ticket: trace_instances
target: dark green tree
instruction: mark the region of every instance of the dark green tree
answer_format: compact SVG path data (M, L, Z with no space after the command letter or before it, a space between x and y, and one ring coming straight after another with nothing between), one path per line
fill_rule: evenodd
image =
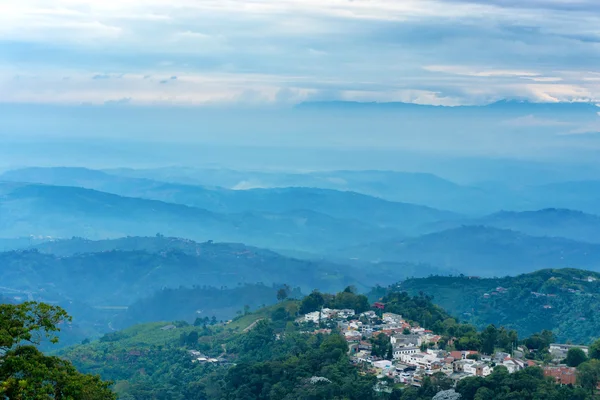
M581 364L587 361L587 357L585 353L582 349L578 348L572 348L568 350L566 360L566 364L571 367L577 367Z
M55 344L58 340L55 333L59 331L58 325L62 322L67 322L71 319L63 309L42 303L27 302L18 305L0 304L0 398L20 400L45 400L49 399L64 400L84 399L89 400L115 400L115 396L109 388L110 383L102 382L99 377L81 374L67 361L56 357L46 356L36 348L45 337Z
M600 381L600 360L593 359L579 365L577 369L577 383L587 390L591 393L595 391Z
M598 339L589 346L589 357L593 359L600 359L600 339Z

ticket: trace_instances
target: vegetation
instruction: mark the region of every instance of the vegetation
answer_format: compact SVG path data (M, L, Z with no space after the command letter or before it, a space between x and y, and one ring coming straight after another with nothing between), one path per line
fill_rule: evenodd
M370 309L370 305L367 296L358 294L356 294L356 288L349 286L344 291L334 295L322 293L318 291L314 291L303 299L300 306L300 313L304 314L320 310L321 308L342 309L352 309L357 313L361 313Z
M510 399L529 400L537 399L560 400L564 399L577 400L591 399L590 394L583 389L570 386L561 386L557 385L551 380L545 377L541 368L535 367L531 367L511 374L503 367L496 367L491 375L485 378L477 377L467 378L458 382L456 391L462 395L461 399L468 400L506 400Z
M273 306L235 319L231 324L223 324L190 326L184 323L173 323L174 328L165 329L165 323L139 325L123 331L107 335L98 341L74 347L62 353L82 371L97 373L116 382L115 389L121 399L294 399L371 399L377 397L373 389L376 377L361 374L349 361L347 344L343 337L337 334L327 335L298 333L292 322L298 311L298 302L288 300ZM194 362L188 350L200 351L208 356L219 358L220 363L206 363ZM272 320L268 318L279 310L285 310L283 319Z
M420 279L410 279L400 284L395 290L404 290L412 294L425 293L434 298L436 303L454 315L457 315L481 329L490 324L516 330L522 336L527 336L543 330L551 330L559 341L571 341L575 343L589 343L596 338L600 327L600 315L595 311L600 305L600 274L576 269L549 269L512 277L481 279L463 276L447 277L436 276Z
M246 284L230 288L200 287L172 289L163 289L150 296L134 302L116 321L113 325L117 327L127 327L137 323L173 320L184 320L191 323L197 318L215 318L220 321L231 319L242 313L246 313L250 310L254 310L284 300L288 297L295 298L302 298L301 291L297 288L293 290L287 286L268 286L261 284Z
M0 304L0 397L18 400L72 399L111 400L116 398L109 387L109 383L103 382L96 376L80 374L69 362L57 357L46 356L35 347L40 344L40 337L45 336L52 341L57 341L56 333L60 323L70 318L65 311L60 308L41 303L27 302L18 305Z
M436 393L452 388L452 381L442 373L425 378L422 387L397 388L390 386L391 392L375 392L376 378L371 374L363 374L359 366L352 365L347 355L348 347L343 337L337 333L301 333L294 321L299 314L334 305L344 308L362 307L364 296L358 294L351 287L335 295L313 292L302 300L281 299L278 303L253 313L245 312L227 324L199 317L193 325L183 322L144 324L106 335L98 341L77 346L61 353L83 372L98 374L115 382L114 387L120 398L129 400L246 399L284 400L293 399L361 399L430 400ZM385 312L395 312L442 336L438 345L449 350L476 350L485 354L500 350L510 351L515 345L523 345L532 351L527 356L535 357L547 353L547 348L554 338L551 332L545 331L520 341L516 332L491 325L479 332L474 326L458 322L425 295L414 296L389 290L379 300L385 305ZM587 400L592 398L592 387L600 378L600 367L596 359L580 363L578 370L578 387L561 387L545 376L540 368L532 367L509 375L504 367L496 367L493 374L486 378L468 378L459 382L456 391L466 399L480 400L537 399L560 400L564 399ZM384 335L375 335L372 342L374 355L389 359L389 339ZM216 363L194 361L190 350L201 352L205 357L219 359ZM578 356L573 351L568 359Z

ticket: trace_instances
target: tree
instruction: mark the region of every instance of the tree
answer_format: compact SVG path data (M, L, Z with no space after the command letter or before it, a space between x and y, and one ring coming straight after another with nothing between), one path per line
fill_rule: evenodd
M590 345L589 350L589 357L593 359L600 359L600 338Z
M280 288L277 292L277 300L281 302L282 301L283 301L288 297L288 293L286 289L284 288Z
M593 393L597 386L600 380L600 360L593 359L579 365L577 369L577 381L579 385Z
M498 337L498 331L494 325L489 325L486 329L481 332L482 346L482 352L489 355L493 354L495 349L496 344Z
M393 346L390 344L387 351L386 358L388 360L393 360Z
M54 399L59 400L83 399L90 400L115 400L115 396L109 388L110 383L101 381L99 377L79 373L68 361L55 357L46 356L36 348L45 337L55 344L58 340L55 333L59 331L58 325L62 322L71 320L66 312L61 308L42 303L28 302L17 305L0 304L0 398L36 400Z
M323 296L320 292L315 290L309 295L304 298L301 303L300 310L299 310L301 314L306 314L321 309L325 302L325 300Z
M380 334L375 335L371 338L372 348L372 355L378 357L384 358L388 354L388 350L391 345L390 338L386 335L382 333L378 333Z
M587 361L587 357L585 353L582 349L578 348L572 348L568 350L566 360L567 365L571 367L577 367L581 364Z

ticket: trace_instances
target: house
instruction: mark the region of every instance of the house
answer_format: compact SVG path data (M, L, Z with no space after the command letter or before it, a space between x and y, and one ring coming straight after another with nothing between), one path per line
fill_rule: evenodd
M380 302L376 302L373 304L373 308L380 309L380 310L384 310L385 306L385 304Z
M360 332L351 330L349 331L344 332L344 337L349 341L358 341L362 338L362 334Z
M547 377L551 377L555 380L557 384L562 385L575 385L577 378L576 372L576 368L566 367L544 367L544 375Z
M484 377L490 375L492 370L487 364L475 361L476 360L461 360L456 362L455 363L454 372L461 372L466 374L470 376L477 376Z
M409 355L418 353L420 351L418 347L394 347L393 350L393 356L394 360L398 360L402 358L403 355Z
M355 315L355 311L351 309L344 309L340 310L337 310L337 317L340 318L346 319Z
M555 360L561 360L566 358L568 351L572 348L580 348L587 356L589 351L587 346L583 346L566 344L559 344L555 343L550 345L549 351Z
M401 315L392 313L383 313L382 318L384 322L384 323L395 324L400 324L404 322Z
M498 364L502 364L505 360L510 358L510 354L503 352L496 352L493 357L492 360L494 363Z
M407 347L420 346L422 343L422 336L417 334L410 334L408 335L400 334L391 336L390 341L392 345L397 346L403 346Z
M388 360L380 360L382 361L377 361L373 362L373 366L378 369L384 370L392 367L392 362Z
M164 331L176 329L176 326L171 324L169 325L167 325L160 328L160 330Z
M505 366L510 374L523 369L528 365L524 362L520 360L514 359L510 358L512 359L505 360L501 365Z
M475 351L452 351L450 354L451 357L455 359L453 360L466 360L468 355L474 354L472 355L475 355L479 353Z
M304 315L304 322L308 322L319 323L321 319L321 313L318 311L313 311L315 312L311 312Z

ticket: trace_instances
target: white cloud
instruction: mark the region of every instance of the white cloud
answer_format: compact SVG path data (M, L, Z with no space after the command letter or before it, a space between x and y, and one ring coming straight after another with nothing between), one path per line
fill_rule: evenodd
M487 68L479 68L479 69L466 66L444 65L433 65L431 66L425 66L424 69L433 72L438 72L459 75L478 77L536 77L540 75L539 73L531 71L510 70Z
M284 98L300 101L317 93L334 93L344 99L389 100L451 105L491 101L503 97L523 97L540 101L597 100L600 96L600 75L595 69L600 63L599 33L600 19L595 2L580 0L481 1L467 0L85 0L6 0L0 4L0 71L3 90L0 101L88 101L101 102L130 97L132 102L168 101L185 102L253 100L269 102ZM83 78L74 78L68 85L61 79L65 76L83 77L107 73L128 76L117 86L102 86ZM178 84L152 85L173 75L179 76ZM288 89L298 94L290 97L278 95ZM137 77L153 76L141 85ZM17 82L12 79L17 72L24 76ZM32 76L44 78L34 82Z

